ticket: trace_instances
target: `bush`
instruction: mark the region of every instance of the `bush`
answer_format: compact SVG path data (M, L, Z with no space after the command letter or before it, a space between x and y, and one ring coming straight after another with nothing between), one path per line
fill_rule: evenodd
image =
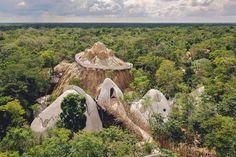
M171 97L175 96L175 93L179 91L178 86L183 80L183 74L184 74L182 70L177 70L175 66L175 63L169 60L163 60L161 64L159 69L156 72L156 80L157 86L166 96Z
M120 157L128 156L132 156L136 153L138 153L138 150L136 145L135 145L137 141L135 137L127 132L128 131L123 131L123 130L117 127L112 127L104 129L99 133L98 132L98 136L101 137L104 145L105 152L105 156Z
M70 156L73 157L103 157L104 155L104 145L102 140L103 139L93 134L89 133L79 133L75 139L74 139L72 143L72 147L70 151L71 152Z
M164 118L158 113L159 114L155 114L150 118L150 122L153 133L156 138L160 140L167 140L176 143L178 143L184 140L185 138L184 132L183 132L181 127L183 126L181 122L173 118L169 118L168 121L164 122Z
M85 97L82 96L77 94L69 94L68 96L64 98L63 102L61 104L62 112L60 115L61 120L59 125L68 129L70 129L74 132L76 132L84 128L86 124L86 117L84 113L85 113L86 109L86 101Z
M214 148L216 151L218 156L221 157L235 157L236 155L236 122L233 118L229 117L219 116L215 116L206 121L201 124L202 130L203 128L205 132L204 141L205 146L206 146L211 149Z
M70 153L71 143L70 141L72 137L72 135L71 131L63 128L54 128L56 129L49 130L48 135L45 137L43 139L41 144L36 146L32 148L28 152L24 154L24 156L35 157L67 157Z
M27 128L11 128L8 132L6 136L4 137L0 143L0 150L3 151L18 151L20 155L21 154L24 152L29 150L35 143L35 139L32 133L30 128L26 127Z

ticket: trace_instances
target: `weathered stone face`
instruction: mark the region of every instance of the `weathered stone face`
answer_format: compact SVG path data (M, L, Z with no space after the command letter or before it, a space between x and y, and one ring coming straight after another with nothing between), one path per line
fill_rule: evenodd
M65 72L71 65L71 64L65 61L62 61L61 63L54 67L54 71L59 74L60 72L61 74L65 73Z
M131 69L133 65L131 63L127 63L118 58L114 55L113 51L105 47L106 46L102 43L98 42L94 44L94 45L91 49L87 49L84 51L80 53L76 54L75 59L77 63L83 67L87 68L91 68L107 70L127 70Z
M147 131L142 128L141 128L139 123L134 123L130 117L125 109L124 105L122 104L120 100L123 96L123 94L121 90L119 88L111 79L107 78L106 78L101 85L100 88L97 100L98 105L109 113L111 114L118 120L129 130L137 135L137 136L146 141L152 140L152 139L151 135Z
M57 69L62 69L58 67L67 67L55 88L54 93L56 95L60 95L62 92L65 85L71 84L71 80L75 78L79 79L80 84L73 84L79 86L86 90L90 95L95 96L98 86L103 82L105 78L109 78L114 81L117 85L122 91L126 89L132 79L128 69L132 68L132 64L125 62L114 56L112 50L106 48L104 44L100 43L96 43L91 49L86 49L85 51L78 54L75 57L76 62L71 64L68 66L57 66Z
M148 126L149 124L149 118L155 113L159 113L164 117L166 118L170 112L171 110L170 104L169 103L166 98L159 90L151 89L146 93L142 99L137 102L135 102L132 104L131 105L131 110L130 108L131 114L135 114L134 115L141 118L143 123Z
M55 127L57 122L58 122L61 111L62 113L61 104L64 98L68 95L72 93L75 94L79 94L84 95L86 99L87 109L85 113L87 119L86 120L86 126L84 129L85 131L94 132L100 131L102 128L102 123L99 116L96 103L93 99L80 88L75 86L68 86L64 92L50 105L44 110L35 118L31 124L31 127L34 133L42 134L44 133L49 129Z

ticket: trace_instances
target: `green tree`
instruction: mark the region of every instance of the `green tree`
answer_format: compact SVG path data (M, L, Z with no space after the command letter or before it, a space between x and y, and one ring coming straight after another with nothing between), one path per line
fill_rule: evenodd
M0 152L0 156L3 157L20 157L19 153L15 151L9 151L7 152L3 152L5 153Z
M135 70L137 69L132 69L131 71L131 75L132 75L134 79L130 85L131 88L137 93L138 93L139 96L143 96L149 89L150 85L150 82L149 77L147 73L141 69Z
M42 53L41 51L40 59L41 59L43 63L43 67L48 68L53 68L54 64L55 66L55 61L54 57L55 53L52 51L43 51Z
M0 143L0 150L3 151L18 151L20 155L29 150L35 143L35 139L32 133L30 128L26 127L27 128L21 127L23 128L12 128L8 131L6 136L4 137Z
M160 67L156 72L156 80L158 88L165 94L169 97L173 97L178 90L178 86L183 80L183 74L184 74L182 70L177 70L175 66L175 63L169 60L165 60L161 63Z
M155 114L150 118L150 122L153 133L155 137L159 140L167 140L176 143L180 143L178 142L184 141L185 137L184 133L182 129L183 125L181 122L174 118L170 118L166 121L164 121L164 118L160 115L162 114Z
M70 156L73 157L103 157L104 155L104 146L101 138L93 134L89 133L79 133L75 139L72 143L72 147L70 151L71 152Z
M61 125L66 128L69 129L70 129L74 132L76 132L84 128L86 124L86 118L85 114L86 108L86 100L84 96L77 94L69 94L69 95L65 97L61 104L62 112L60 115L61 121Z
M236 123L234 119L230 117L218 116L214 117L213 117L206 121L202 123L201 127L204 129L205 133L204 140L204 144L209 148L213 148L216 150L217 154L217 156L222 157L234 157L236 154Z
M71 131L64 128L56 128L49 131L47 135L47 136L42 139L42 143L39 145L37 145L30 149L28 152L24 153L24 156L35 157L65 157L69 156L70 152L71 145L70 141L72 137L72 135Z
M121 129L117 127L111 126L113 127L103 129L102 131L98 133L98 136L102 138L103 143L104 147L105 156L123 157L130 156L134 156L134 154L138 154L139 152L139 151L136 145L137 141L137 140L134 136L130 134L126 131L124 131Z
M214 70L215 77L216 79L225 80L229 79L232 75L235 75L236 67L236 57L216 57L213 62L216 67Z
M25 111L18 100L14 100L10 97L1 97L0 100L0 135L0 139L4 136L6 132L9 127L19 127L23 125L26 121L23 116L24 116L26 112ZM7 103L5 104L3 106L3 103Z
M211 80L209 79L213 70L213 66L210 60L204 58L202 59L201 59L193 61L192 65L191 67L194 73L193 78L193 83L196 85L204 85L209 84L207 83Z

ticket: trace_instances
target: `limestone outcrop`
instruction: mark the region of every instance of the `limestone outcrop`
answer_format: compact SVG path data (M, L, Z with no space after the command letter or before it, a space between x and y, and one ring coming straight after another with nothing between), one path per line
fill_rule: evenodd
M142 126L145 128L149 128L149 118L155 113L159 113L164 117L166 118L168 115L171 109L170 105L166 98L159 90L151 89L144 95L142 99L138 101L131 104L130 111L134 118L135 117L140 119L142 120L138 123L142 123Z
M106 70L122 70L131 69L133 65L131 63L127 63L116 57L111 49L106 48L106 47L103 43L99 42L96 42L91 49L87 49L84 51L78 54L76 54L75 58L76 62L82 66L82 67L89 68L99 69Z
M64 98L68 95L72 93L74 94L78 94L78 93L82 95L86 98L87 109L85 113L87 119L86 120L86 126L84 130L92 132L96 132L101 130L102 128L102 123L99 116L96 103L93 99L80 88L75 86L67 86L62 94L50 105L44 110L35 118L31 124L31 128L35 133L42 134L48 129L55 127L57 122L58 122L60 113L62 112L61 105L62 102Z
M107 78L106 78L102 84L100 88L100 92L97 99L98 105L100 106L111 114L117 119L129 130L134 133L139 137L145 141L149 141L152 140L150 133L143 129L138 125L134 123L128 115L123 105L120 100L123 96L123 94L119 88L111 79Z
M75 55L75 62L73 63L62 62L54 68L55 76L59 79L52 94L54 96L58 96L56 100L39 114L34 120L31 125L32 130L37 133L42 134L48 129L55 127L61 112L61 104L63 100L68 94L75 93L83 95L86 99L87 109L85 113L86 117L86 124L85 131L94 132L100 131L102 129L103 125L99 114L105 115L106 114L112 115L112 120L116 119L126 128L145 141L152 141L151 131L149 123L149 119L153 113L160 113L165 117L167 117L170 110L170 105L166 98L160 91L152 89L145 94L141 100L133 103L129 106L123 103L123 91L128 87L131 80L132 79L129 72L133 65L125 62L115 56L113 51L109 49L102 43L98 42L93 45L92 48L84 50L84 51ZM109 122L111 120L103 119L104 123ZM98 114L98 107L100 109Z
M77 79L77 85L87 90L90 95L95 96L98 86L103 82L105 78L111 78L117 85L122 91L127 88L131 80L131 77L129 73L129 69L131 69L133 65L131 63L127 63L118 58L114 55L113 51L109 49L101 42L96 42L91 49L87 49L84 51L75 55L75 62L70 64L66 63L60 64L54 68L55 72L62 76L61 77L58 82L55 88L54 93L55 95L59 95L62 93L64 86L69 84L75 79Z

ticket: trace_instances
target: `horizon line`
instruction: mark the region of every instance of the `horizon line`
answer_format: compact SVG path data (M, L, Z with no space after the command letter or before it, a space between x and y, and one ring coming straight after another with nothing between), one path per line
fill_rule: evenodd
M181 22L170 22L172 21L167 22L163 22L149 21L140 21L135 22L123 21L114 21L110 22L106 21L102 21L96 22L92 21L76 22L59 22L61 21L55 22L45 22L41 21L33 22L1 22L0 20L0 24L91 24L120 24L124 23L131 24L236 24L236 22L226 22L222 21L212 22L204 22L206 21L198 22L193 22L195 21L189 22L185 21Z

